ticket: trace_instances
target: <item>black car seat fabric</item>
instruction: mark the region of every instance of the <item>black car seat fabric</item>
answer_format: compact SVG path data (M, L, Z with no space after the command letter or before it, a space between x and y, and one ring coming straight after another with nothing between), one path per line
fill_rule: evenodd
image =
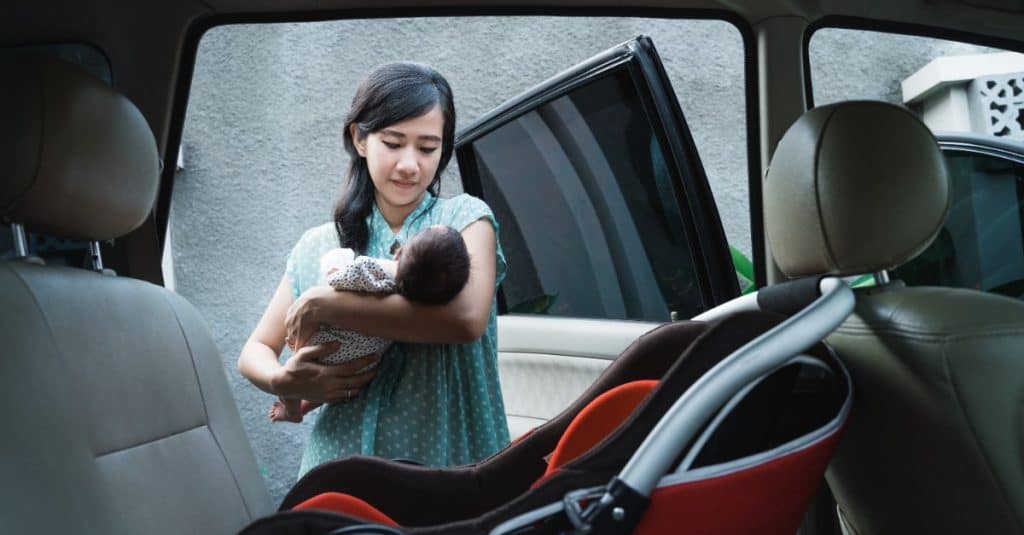
M486 533L506 520L558 501L570 491L604 484L622 468L673 403L702 376L732 352L780 323L782 317L768 312L743 312L705 325L698 322L679 322L653 331L644 337L661 353L657 360L671 357L671 365L664 373L648 378L662 379L656 388L624 422L592 448L541 479L547 465L543 457L553 449L568 423L554 420L477 466L453 469L438 469L403 465L379 459L353 457L330 463L309 472L318 484L300 481L304 488L286 498L285 509L324 492L340 492L362 500L410 533ZM730 416L701 452L696 466L720 463L773 448L832 419L848 397L846 380L827 380L813 389L791 369L782 371L763 383L764 388ZM268 533L326 533L337 527L360 524L361 519L317 510L286 510L253 523L243 533L249 535ZM649 355L639 341L615 363L646 362ZM598 393L590 392L562 415L573 419ZM821 343L807 352L827 360L833 357ZM611 368L598 383L624 383ZM821 476L827 456L808 484L812 490ZM665 344L673 337L684 345ZM774 508L766 502L764 511Z
M684 350L708 329L708 323L683 321L667 324L649 331L630 345L577 400L558 415L523 437L513 445L474 465L440 469L396 463L382 459L357 456L324 464L310 471L294 485L282 502L279 510L287 510L304 501L323 492L334 491L352 494L378 506L402 525L429 525L456 519L475 517L503 504L522 493L544 474L548 464L546 458L551 454L568 425L585 406L605 391L631 381L661 378L676 362ZM444 486L460 497L456 502L447 493L437 493L438 486ZM402 488L400 496L394 492L396 488Z
M854 313L828 340L848 367L856 390L856 403L847 433L826 475L849 530L862 535L886 533L1021 533L1024 529L1024 436L1020 432L1024 410L1024 302L968 289L908 286L895 282L857 290ZM905 263L925 249L941 229L949 206L950 188L940 149L928 128L906 109L878 102L847 102L811 109L792 126L779 143L766 177L764 195L767 238L779 266L789 277L819 274L848 275L887 270Z
M86 533L109 534L231 533L273 508L245 435L217 348L198 313L181 297L153 284L89 270L12 259L0 261L0 312L5 353L0 362L0 404L5 410L5 438L0 442L2 493L0 497L0 533ZM6 223L23 224L30 231L90 241L108 240L129 233L147 217L155 201L160 167L152 131L134 105L80 68L52 58L8 56L0 57L0 68L6 75L0 102L5 120L0 137L8 174L0 186L0 213Z

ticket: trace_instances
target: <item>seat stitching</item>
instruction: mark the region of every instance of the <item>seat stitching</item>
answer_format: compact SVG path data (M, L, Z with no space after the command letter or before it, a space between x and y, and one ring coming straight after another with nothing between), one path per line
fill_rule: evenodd
M941 335L937 333L918 333L902 331L892 328L873 331L869 328L850 328L844 326L836 331L849 336L875 338L880 340L886 338L904 339L919 342L926 342L940 345L942 367L947 380L951 387L962 419L971 432L971 441L984 462L986 470L998 489L1011 518L1021 527L1020 522L1000 480L996 476L990 460L981 446L977 439L977 432L965 412L960 391L953 380L947 356L947 350L950 343L983 338L992 338L1004 336L1019 336L1024 335L1024 329L1014 328L973 333L968 335Z
M7 270L14 275L16 279L20 282L35 305L36 310L42 318L49 334L48 338L51 340L51 344L56 354L61 358L66 358L60 346L56 341L57 339L49 317L40 302L32 285L27 282L19 271L9 264L9 262L0 263L0 264L7 268ZM92 445L88 439L86 442L91 449Z
M1007 492L1002 482L997 476L990 458L978 439L978 433L971 419L967 416L960 391L949 366L949 361L947 353L948 344L944 344L941 349L941 361L948 381L952 388L960 416L971 432L970 439L983 460L989 476L995 482L995 487L1000 490L999 495L1007 512L1009 517L1014 519L1019 529L1023 527L1020 523L1020 519L1017 515L1015 509L1008 499Z
M812 186L814 190L815 201L816 217L824 244L829 263L828 270L831 271L833 267L838 268L839 263L826 228L823 216L823 211L819 173L820 159L823 148L825 135L832 120L836 114L836 110L832 109L823 123L816 142L812 171Z
M52 345L56 353L62 357L66 356L61 349L60 344L56 343L57 338L54 333L50 319L45 308L41 304L32 285L27 282L19 271L15 269L5 262L4 265L10 273L14 274L17 279L23 286L35 305L36 310L40 315L45 323L46 327L49 332L49 338L53 341ZM189 431L207 424L205 423L161 437L153 439L149 439L138 444L106 452L93 452L93 455L97 458L119 451L136 447L147 443L152 442ZM44 267L40 269L53 269Z
M844 326L836 330L836 333L854 336L872 335L870 336L886 335L918 341L933 342L943 342L966 341L982 338L1016 336L1024 336L1024 329L1017 327L987 330L977 330L973 332L964 334L944 334L924 330L916 331L903 328L887 326L883 324L868 324L864 327L856 327Z
M524 414L510 413L506 413L507 416L511 416L523 418L527 418L545 421L547 420L543 417Z
M39 135L37 140L38 146L33 170L27 183L21 190L13 195L8 205L2 207L5 212L10 211L39 181L39 177L45 152L44 148L47 131L47 103L46 84L40 81L37 85L39 95L39 105L38 112L42 120L39 121L40 127ZM46 73L39 73L44 76Z
M21 273L10 265L10 261L6 261L2 264L11 273L15 276L22 285L30 297L31 297L36 309L40 314L44 320L52 340L54 341L53 346L59 351L59 347L55 340L57 340L53 330L51 322L44 309L39 301L33 288L24 278Z
M197 370L195 355L192 349L189 337L186 334L176 307L167 294L168 290L161 288L158 292L169 306L184 340L192 365L196 380L197 387L199 391L207 427L209 428L211 437L216 445L238 491L241 500L248 516L252 518L253 514L246 499L246 496L241 487L233 465L229 460L213 429L209 425L210 420L203 390L203 385Z
M208 427L207 423L203 423L180 431L176 431L156 438L148 439L142 441L134 444L95 454L95 458L99 459L103 457L122 452L178 436L203 427Z

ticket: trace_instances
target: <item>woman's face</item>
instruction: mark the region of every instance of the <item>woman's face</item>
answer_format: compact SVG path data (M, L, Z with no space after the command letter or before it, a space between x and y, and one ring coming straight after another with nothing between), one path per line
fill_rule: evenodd
M358 132L353 131L353 140L359 154L366 158L369 172L376 190L376 200L382 209L414 208L435 176L441 155L444 118L439 106L435 106L426 114L391 125L370 134L363 140L358 139Z

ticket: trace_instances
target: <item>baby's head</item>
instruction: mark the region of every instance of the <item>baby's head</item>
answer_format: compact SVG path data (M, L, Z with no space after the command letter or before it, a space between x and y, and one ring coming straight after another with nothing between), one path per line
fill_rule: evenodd
M353 250L346 248L334 248L322 255L320 261L320 285L327 285L329 276L354 260L355 256Z
M400 248L396 277L397 291L411 301L424 304L444 304L452 300L462 289L468 280L470 263L467 249L460 233L452 228L441 225L433 225L413 236Z

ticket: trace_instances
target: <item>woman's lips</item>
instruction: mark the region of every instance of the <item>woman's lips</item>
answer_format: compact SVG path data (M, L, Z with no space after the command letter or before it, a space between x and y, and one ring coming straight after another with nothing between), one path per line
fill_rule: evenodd
M416 182L395 181L391 181L395 186L401 189L411 189L416 186Z

